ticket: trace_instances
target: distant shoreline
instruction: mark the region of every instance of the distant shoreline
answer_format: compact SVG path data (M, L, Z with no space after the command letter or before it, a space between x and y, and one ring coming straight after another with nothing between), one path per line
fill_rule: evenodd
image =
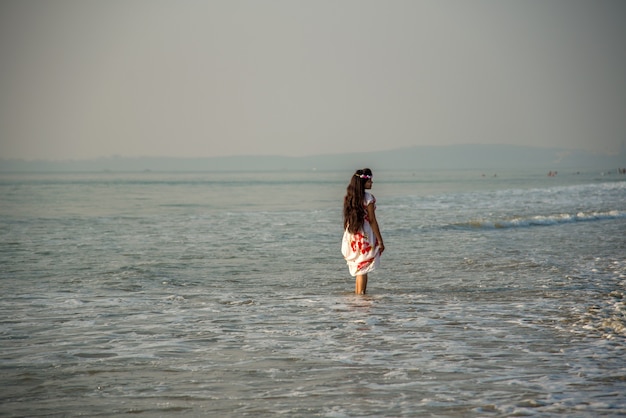
M616 155L595 154L587 151L505 145L459 145L445 146L414 147L387 151L346 154L334 154L299 157L273 156L238 156L195 158L142 157L121 157L117 156L83 160L69 160L63 161L0 159L0 173L15 173L32 172L37 173L84 172L88 173L109 172L235 172L266 171L284 172L293 171L330 171L350 169L367 166L377 170L430 170L435 169L454 170L495 170L530 169L558 171L615 170L626 167L626 152Z

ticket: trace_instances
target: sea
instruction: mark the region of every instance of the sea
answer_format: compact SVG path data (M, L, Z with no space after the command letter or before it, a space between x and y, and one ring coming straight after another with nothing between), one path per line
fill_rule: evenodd
M354 295L354 282L341 255L343 198L353 167L345 171L12 173L0 173L0 417L142 416L237 417L251 416L322 417L412 416L435 417L605 417L626 416L626 176L615 172L561 170L552 177L542 170L483 172L475 170L376 171L372 191L377 200L377 216L386 246L379 269L369 274L367 295Z

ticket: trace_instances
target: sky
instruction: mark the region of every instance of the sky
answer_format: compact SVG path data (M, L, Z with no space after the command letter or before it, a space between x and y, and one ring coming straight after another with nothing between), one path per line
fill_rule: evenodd
M86 159L110 156L208 157L234 155L270 155L299 156L378 151L425 145L480 144L507 144L565 148L606 153L626 152L626 3L621 0L217 0L0 0L0 158L39 159Z

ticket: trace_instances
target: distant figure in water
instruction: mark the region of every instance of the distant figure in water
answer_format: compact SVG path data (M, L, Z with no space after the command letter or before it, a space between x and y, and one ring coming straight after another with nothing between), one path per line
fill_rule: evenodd
M344 201L343 212L343 218L344 232L342 242L342 253L347 263L351 275L355 277L355 294L365 294L368 280L368 273L378 268L380 255L384 252L385 247L383 241L375 215L376 205L376 199L369 191L373 185L371 169L366 168L361 170L357 170L351 178Z

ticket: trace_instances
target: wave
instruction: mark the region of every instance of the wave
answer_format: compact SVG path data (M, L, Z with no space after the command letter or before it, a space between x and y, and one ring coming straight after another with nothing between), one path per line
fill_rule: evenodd
M492 229L525 227L538 226L548 226L568 223L609 220L626 218L626 211L614 210L600 212L596 211L590 212L579 212L575 214L569 214L565 213L561 214L545 215L523 216L514 217L507 219L498 220L482 219L452 224L451 228Z

